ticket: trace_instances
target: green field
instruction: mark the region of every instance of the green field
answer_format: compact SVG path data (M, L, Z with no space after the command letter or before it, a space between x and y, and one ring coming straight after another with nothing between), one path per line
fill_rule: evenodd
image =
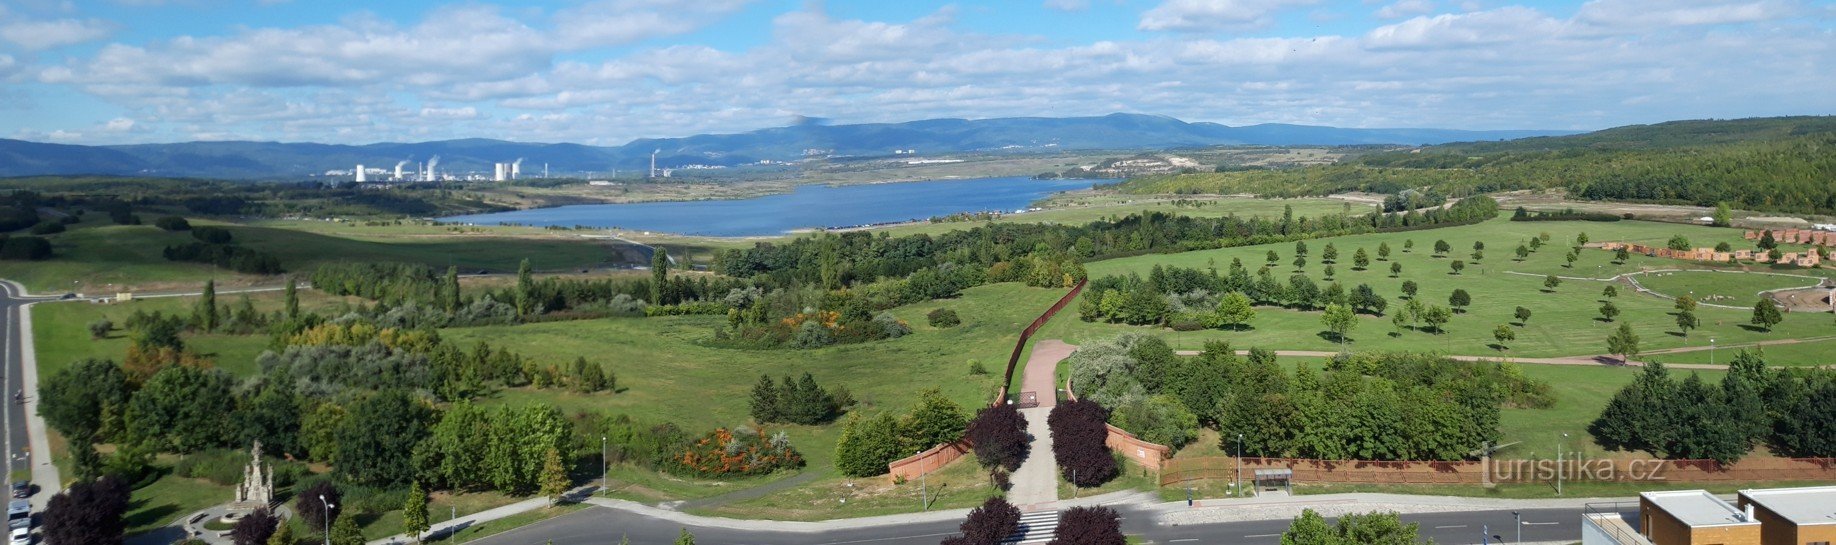
M1744 274L1727 271L1681 271L1677 272L1656 272L1635 277L1640 284L1653 291L1674 297L1688 295L1702 302L1735 306L1749 306L1758 298L1761 291L1815 286L1823 277L1788 273Z
M1401 284L1408 279L1419 283L1423 302L1445 306L1453 289L1467 289L1474 302L1467 312L1455 315L1442 334L1414 331L1397 332L1387 317L1362 316L1350 336L1353 350L1430 350L1453 354L1534 357L1586 356L1605 353L1604 339L1617 324L1598 321L1605 279L1639 270L1687 268L1712 269L1726 266L1635 256L1623 265L1611 263L1611 252L1583 249L1574 268L1563 267L1565 247L1582 231L1593 241L1629 241L1661 244L1675 233L1687 236L1695 245L1744 244L1738 230L1651 222L1511 222L1501 219L1470 226L1421 231L1362 235L1308 241L1310 256L1304 273L1325 286L1320 254L1327 242L1334 243L1340 253L1335 279L1349 288L1368 283L1396 309L1401 303ZM1697 312L1703 324L1686 338L1676 333L1671 300L1636 293L1623 281L1614 302L1623 312L1617 320L1631 323L1645 350L1707 345L1711 336L1723 344L1828 335L1828 314L1792 314L1770 333L1748 329L1750 310L1701 307ZM1207 340L1228 340L1240 348L1255 346L1286 350L1338 350L1338 345L1321 334L1320 313L1260 306L1249 331L1157 331L1178 347L1197 350ZM1286 243L1108 260L1087 264L1090 276L1135 273L1145 276L1153 265L1226 269L1232 258L1240 258L1251 271L1263 264L1270 249L1280 255L1276 278L1283 280L1292 273L1293 243ZM1063 338L1074 343L1147 328L1059 319L1042 330L1038 338ZM1780 276L1692 273L1707 281L1696 289L1751 293L1778 286ZM1503 352L1494 348L1493 328L1513 321L1516 306L1530 308L1532 317ZM1520 263L1513 253L1519 243L1540 232L1551 233L1551 243ZM1401 278L1390 278L1388 262L1374 260L1378 243L1387 242L1393 249L1391 260L1403 264ZM1374 259L1368 271L1353 271L1350 255L1364 247ZM1580 278L1566 281L1551 293L1543 290L1544 274ZM1445 239L1454 249L1444 259L1431 256L1433 242ZM1771 360L1776 365L1809 365L1823 362L1780 356ZM1485 258L1475 263L1470 257L1474 241L1486 242ZM1463 274L1452 275L1449 263L1457 259L1468 262ZM1756 298L1739 298L1724 304L1749 307ZM1791 270L1791 274L1826 275L1827 270ZM1414 251L1402 253L1403 242L1414 239Z
M1121 217L1136 213L1157 212L1196 217L1254 216L1281 217L1285 207L1292 206L1295 216L1317 217L1345 213L1356 215L1366 213L1374 208L1370 204L1323 198L1263 199L1244 197L1215 197L1180 199L1151 196L1074 192L1051 197L1044 204L1048 209L1020 214L1006 214L992 222L1073 224L1078 225L1109 218ZM874 229L898 236L921 233L935 235L951 231L969 229L990 222L976 221L936 223L914 223ZM1175 200L1196 204L1176 205Z

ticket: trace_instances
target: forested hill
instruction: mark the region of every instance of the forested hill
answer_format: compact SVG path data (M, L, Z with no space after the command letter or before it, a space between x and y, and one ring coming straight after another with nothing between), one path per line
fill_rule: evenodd
M1371 154L1338 164L1276 171L1257 170L1145 177L1118 184L1121 190L1137 193L1249 193L1272 196L1297 196L1359 191L1393 194L1409 188L1433 187L1445 194L1459 195L1500 190L1566 188L1572 196L1591 199L1712 206L1723 201L1745 209L1794 213L1836 214L1836 117L1796 117L1718 121L1695 121L1624 127L1575 136L1529 139L1503 143L1470 143L1428 147L1417 151Z
M0 176L91 174L232 179L300 180L332 170L347 170L358 164L390 170L401 161L411 170L419 163L438 156L441 173L491 173L494 163L524 159L525 174L547 163L558 173L603 173L618 169L632 171L649 167L653 151L659 167L672 168L693 164L731 166L755 163L761 160L788 161L815 155L870 157L895 155L895 150L925 156L965 152L1038 153L1066 150L1145 150L1222 145L1419 145L1458 141L1515 138L1565 133L1561 131L1346 128L1277 124L1229 126L1152 115L1116 114L1094 117L962 119L936 119L894 123L831 125L809 123L730 134L706 134L675 138L640 139L617 147L513 142L484 139L357 145L261 142L197 142L108 146L74 146L0 139Z

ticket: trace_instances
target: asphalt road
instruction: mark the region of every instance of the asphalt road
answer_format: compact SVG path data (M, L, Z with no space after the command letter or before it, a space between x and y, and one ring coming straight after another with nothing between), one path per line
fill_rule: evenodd
M26 454L30 447L25 407L14 401L13 395L21 390L19 378L22 372L22 332L19 326L19 314L22 306L27 303L54 299L49 297L21 297L12 284L0 283L0 346L4 366L0 368L0 404L0 413L4 413L5 432L4 441L9 469L4 480L6 498L11 500L12 472L31 469Z
M622 535L635 544L672 543L684 527L674 522L603 507L594 507L552 520L469 542L481 545L543 545L604 545L618 543ZM751 532L719 527L686 527L701 545L933 545L957 531L958 520L844 529L818 533L792 532ZM1158 525L1151 514L1139 508L1122 507L1124 532L1158 544L1223 544L1262 545L1279 543L1280 534L1288 528L1289 519L1184 525ZM1483 530L1503 538L1505 544L1517 542L1512 511L1504 510L1403 515L1404 522L1418 523L1421 535L1443 545L1480 543ZM1521 511L1523 542L1579 542L1581 509L1537 509Z

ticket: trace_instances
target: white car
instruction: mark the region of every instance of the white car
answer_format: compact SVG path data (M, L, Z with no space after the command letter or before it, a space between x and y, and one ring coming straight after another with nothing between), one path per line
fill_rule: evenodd
M30 528L14 528L11 532L9 541L9 545L30 545L32 540Z

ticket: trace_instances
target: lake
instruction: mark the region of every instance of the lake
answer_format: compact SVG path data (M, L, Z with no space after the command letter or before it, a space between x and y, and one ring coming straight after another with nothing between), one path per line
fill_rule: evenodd
M799 185L790 193L746 199L578 205L442 218L444 222L482 224L517 224L537 226L586 226L709 236L769 236L807 228L839 228L918 220L964 212L1009 211L1025 208L1052 193L1090 188L1096 180L1037 180L1026 177L990 178L848 185Z

